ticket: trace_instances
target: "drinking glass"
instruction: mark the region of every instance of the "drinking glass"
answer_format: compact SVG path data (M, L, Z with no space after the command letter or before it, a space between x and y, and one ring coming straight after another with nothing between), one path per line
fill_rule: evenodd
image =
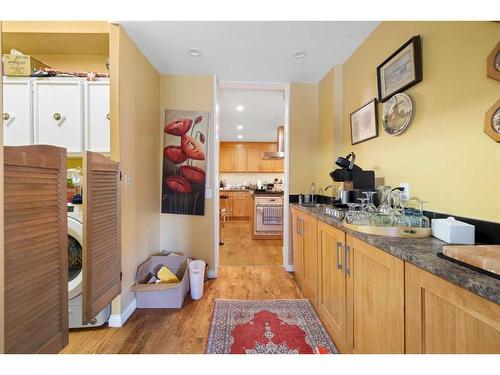
M344 219L348 224L352 224L352 222L356 214L355 210L354 212L355 206L358 204L354 203L347 203L349 210L346 214Z
M378 193L373 191L367 191L369 192L364 192L362 193L366 195L367 203L364 209L364 210L369 213L373 213L377 211L377 207L375 205L373 201L373 196Z

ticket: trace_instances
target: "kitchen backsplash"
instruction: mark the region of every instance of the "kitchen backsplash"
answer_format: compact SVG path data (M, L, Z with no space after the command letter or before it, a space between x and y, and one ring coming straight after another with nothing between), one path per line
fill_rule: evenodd
M225 181L225 183L230 185L251 184L256 184L259 179L263 183L265 182L272 183L276 177L279 181L284 178L284 173L221 173L218 179Z

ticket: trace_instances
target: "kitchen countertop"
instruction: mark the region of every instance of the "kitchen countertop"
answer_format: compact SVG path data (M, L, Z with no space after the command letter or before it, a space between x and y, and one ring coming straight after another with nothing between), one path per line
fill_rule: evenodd
M491 301L500 304L500 280L444 259L440 258L435 254L442 251L442 246L448 244L434 237L420 238L396 238L362 233L348 229L342 225L342 221L337 220L328 216L323 213L323 208L311 207L306 207L293 203L290 205L299 209L315 217L319 220L336 228L375 247L429 272Z

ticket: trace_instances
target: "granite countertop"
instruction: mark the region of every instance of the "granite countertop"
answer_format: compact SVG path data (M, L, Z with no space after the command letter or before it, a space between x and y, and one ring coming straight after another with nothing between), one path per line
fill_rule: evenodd
M420 238L396 238L362 233L348 229L340 221L323 214L323 208L309 207L305 207L292 203L291 206L295 207L315 217L319 220L343 231L348 234L420 268L425 270L450 282L498 304L500 304L500 280L466 267L438 257L436 254L442 251L442 246L448 244L434 237Z

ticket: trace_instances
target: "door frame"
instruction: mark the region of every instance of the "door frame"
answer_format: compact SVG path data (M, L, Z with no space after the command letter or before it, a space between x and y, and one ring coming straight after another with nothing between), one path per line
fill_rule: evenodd
M219 186L219 163L220 129L220 121L219 90L224 89L270 90L283 91L284 95L285 158L284 159L284 185L283 216L283 266L285 270L289 272L293 271L291 262L292 258L290 253L289 202L289 184L290 180L289 176L290 142L290 83L286 82L251 82L229 81L218 81L214 75L214 86L213 90L214 100L214 150L213 154L214 160L214 170L213 177L214 197L213 201L214 215L214 269L209 274L210 277L217 277L219 265L219 200L218 196Z

